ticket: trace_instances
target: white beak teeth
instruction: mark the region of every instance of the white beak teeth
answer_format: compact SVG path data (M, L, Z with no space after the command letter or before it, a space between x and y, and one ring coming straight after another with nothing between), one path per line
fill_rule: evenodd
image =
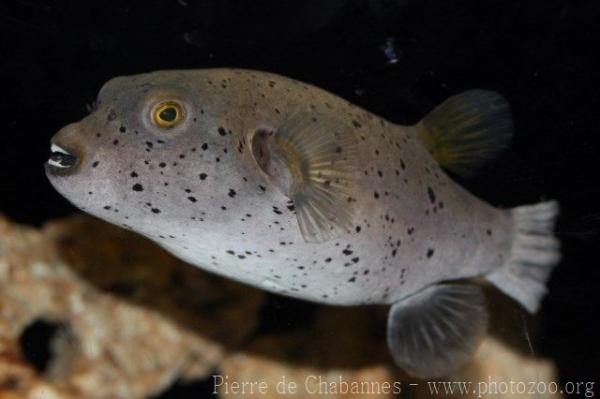
M56 144L52 143L51 146L51 155L47 162L50 165L57 168L65 169L69 168L73 166L73 161L75 157L67 151Z
M51 151L52 153L57 152L62 153L67 155L71 155L70 153L59 146L53 143L51 145Z
M54 167L61 168L68 168L68 166L65 166L56 161L50 159L46 162L48 162L48 164Z

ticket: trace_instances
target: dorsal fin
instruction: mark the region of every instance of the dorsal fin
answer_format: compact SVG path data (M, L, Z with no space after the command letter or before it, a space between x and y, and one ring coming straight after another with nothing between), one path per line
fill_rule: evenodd
M449 98L433 110L421 121L416 126L417 135L432 155L441 166L454 174L464 177L472 176L479 168L489 161L495 158L499 152L508 147L512 136L513 130L512 120L508 103L500 94L490 91L476 89L467 91Z
M274 132L256 134L253 140L253 154L262 170L268 175L272 183L276 186L293 201L300 230L306 242L322 242L352 229L355 210L353 195L355 183L357 145L358 141L352 129L342 122L328 118L315 118L314 113L303 111L297 111L288 117Z

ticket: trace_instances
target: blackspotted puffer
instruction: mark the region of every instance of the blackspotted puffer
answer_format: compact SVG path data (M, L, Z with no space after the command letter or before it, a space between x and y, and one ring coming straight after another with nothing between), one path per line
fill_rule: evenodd
M559 206L553 201L510 209L496 209L466 191L446 174L469 175L508 145L513 131L508 103L497 93L475 89L449 98L414 126L395 125L317 87L270 73L231 69L184 70L162 71L109 80L100 91L96 108L89 116L60 130L53 138L46 173L53 186L75 206L102 219L144 235L183 260L206 270L277 293L331 305L390 304L386 341L398 366L419 377L443 376L461 366L472 354L487 329L488 313L479 280L486 279L533 313L539 308L550 272L559 259L558 243L552 232Z

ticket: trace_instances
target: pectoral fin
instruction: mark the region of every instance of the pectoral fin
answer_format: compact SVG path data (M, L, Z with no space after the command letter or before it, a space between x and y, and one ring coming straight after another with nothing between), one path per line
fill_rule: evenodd
M411 374L421 378L441 377L447 375L461 366L471 357L487 329L488 314L486 308L484 295L481 289L475 285L439 284L427 288L393 305L388 315L387 340L392 356L397 364Z
M253 139L253 155L259 166L268 177L273 185L278 188L293 201L300 231L307 242L323 242L341 233L351 231L355 210L353 192L356 163L357 141L351 129L341 122L328 120L321 121L313 115L302 111L298 111L285 120L280 127L272 131L258 132Z

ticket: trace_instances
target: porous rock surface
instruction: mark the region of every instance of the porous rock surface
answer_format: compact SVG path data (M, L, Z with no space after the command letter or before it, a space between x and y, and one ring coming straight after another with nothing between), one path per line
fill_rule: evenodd
M17 225L0 216L0 399L109 399L155 397L176 381L206 379L211 382L230 382L215 388L221 397L283 397L303 398L316 397L339 398L392 398L395 394L385 386L400 383L403 392L410 391L410 397L431 397L424 382L411 379L393 366L385 344L385 308L340 308L311 305L311 315L300 328L269 331L260 324L266 296L263 292L211 275L178 260L142 237L86 216L77 216L49 223L41 229ZM520 334L508 334L511 347L492 337L487 337L472 361L448 380L460 381L515 380L557 381L554 365L529 353ZM38 359L24 338L37 325L52 326L47 358ZM502 315L512 314L511 305L500 305L497 330L502 330Z

